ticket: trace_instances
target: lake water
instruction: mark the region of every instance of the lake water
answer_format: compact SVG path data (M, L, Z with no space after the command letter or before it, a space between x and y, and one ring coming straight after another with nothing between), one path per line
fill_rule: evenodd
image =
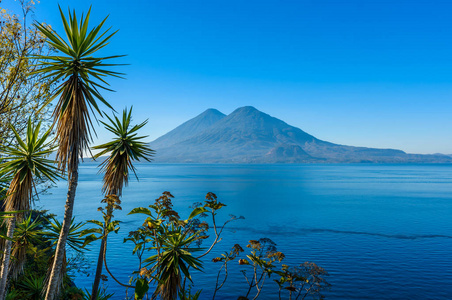
M129 274L137 268L138 261L131 253L133 246L122 242L129 232L142 224L143 219L140 215L126 216L132 208L151 204L164 191L170 191L175 196L174 203L175 209L181 211L181 217L187 217L191 203L203 201L206 193L210 191L216 193L220 201L228 205L220 213L220 220L226 220L229 214L243 215L245 219L232 222L213 254L206 258L204 273L193 274L197 289L203 289L200 299L211 299L218 265L207 261L238 243L245 247L248 240L268 237L277 243L278 250L286 254L286 263L293 265L311 261L326 269L330 274L327 278L332 285L330 291L326 293L327 299L452 299L452 165L386 165L367 164L345 165L187 165L137 164L140 182L132 181L123 193L123 211L115 213L115 217L123 221L119 234L110 234L108 246L109 267L123 282L127 282ZM76 197L75 216L78 221L101 218L98 208L101 200L101 176L97 174L97 164L85 163L80 167L80 179ZM63 215L66 190L66 182L61 182L51 195L42 196L39 205L59 215ZM215 299L235 299L244 292L243 277L237 268L233 269L228 280ZM108 290L116 293L114 299L125 299L125 290L109 278ZM93 273L100 243L96 243L87 255ZM79 275L76 280L77 286L90 288L93 276ZM274 285L262 291L260 299L275 299Z

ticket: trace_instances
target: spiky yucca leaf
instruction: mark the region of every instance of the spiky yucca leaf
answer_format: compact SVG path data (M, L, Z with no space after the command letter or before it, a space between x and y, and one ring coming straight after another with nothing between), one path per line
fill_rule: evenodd
M41 125L40 121L34 129L32 125L31 119L29 119L27 129L25 142L20 136L12 125L11 127L16 139L17 148L6 147L4 151L4 155L6 162L0 164L1 173L7 176L11 176L12 180L6 193L5 206L5 211L21 211L8 220L8 226L7 237L9 238L4 245L0 280L0 298L3 299L6 291L6 281L8 274L10 264L11 246L11 240L13 236L16 222L16 218L21 219L24 211L28 210L32 199L34 184L34 177L42 178L46 178L54 182L58 176L51 160L44 158L51 153L52 148L47 139L50 134L50 129L39 138L39 132Z
M63 171L67 168L70 175L77 165L79 157L83 157L83 152L89 149L88 145L92 138L91 133L92 123L88 112L95 110L98 114L103 115L98 105L97 100L112 109L110 105L99 92L98 88L109 90L108 85L104 78L108 76L121 77L122 73L110 71L103 68L118 65L104 62L113 58L121 57L122 55L103 57L92 57L91 55L107 45L109 40L116 32L107 35L109 29L101 32L103 26L107 18L88 32L88 26L91 8L85 17L82 16L79 24L75 11L69 11L69 21L59 7L67 39L64 39L48 26L43 24L35 23L36 28L45 36L48 44L58 50L61 55L57 56L38 56L41 60L40 67L37 73L44 73L54 81L60 80L64 82L56 88L49 102L59 96L59 99L54 111L54 124L58 124L56 134L59 145L57 156L59 168Z
M192 255L193 252L203 250L199 248L191 248L190 244L194 242L197 238L197 234L190 234L189 231L184 231L182 227L173 225L165 225L161 227L161 232L158 232L157 238L161 247L161 253L147 258L144 262L148 263L154 268L158 270L156 275L158 282L156 293L160 294L161 299L167 299L171 300L176 299L181 286L181 282L183 275L191 281L191 276L189 272L189 268L193 268L198 270L202 268L202 264L200 260Z
M100 172L104 172L103 185L102 191L108 194L112 194L121 195L123 186L128 184L129 173L130 169L136 176L135 169L133 165L133 161L138 161L142 159L150 162L154 152L146 143L141 141L148 136L138 136L137 131L147 124L147 120L138 125L130 126L131 121L132 107L130 110L124 109L122 119L118 118L115 114L114 118L107 117L110 123L101 122L106 128L116 136L112 141L104 144L93 147L93 149L102 150L94 156L97 158L110 152L110 156L102 163Z
M43 238L44 233L42 229L42 219L37 218L32 221L32 214L30 213L28 217L21 222L16 224L16 228L14 234L12 249L12 257L11 270L12 276L15 280L23 271L26 260L26 254L30 252L36 253L37 249L36 246L44 243Z
M45 281L44 283L45 276L41 276L36 278L32 277L26 277L22 282L18 283L18 284L20 288L23 292L24 299L34 300L38 300L42 299L42 292L45 286Z
M83 252L83 239L81 236L82 228L85 224L81 222L75 223L72 217L70 224L69 232L67 239L67 245L73 250L77 252ZM47 240L51 242L54 246L57 244L62 230L63 224L54 217L52 216L48 222L49 226L45 234ZM58 283L55 287L56 294L59 294L61 288L63 284L63 278L66 273L66 268L68 263L67 259L66 250L63 252L61 270L58 274ZM46 286L48 285L51 279L51 272L52 268L50 267L47 273L44 281ZM49 266L53 265L56 258L55 255L50 258L49 262Z
M9 184L11 180L12 179L4 174L3 170L0 170L0 203L6 196L7 189Z
M81 237L82 227L86 224L82 222L76 223L73 217L70 224L69 234L67 240L67 245L75 251L78 252L82 252L83 248L84 238ZM52 216L50 221L48 220L49 225L49 229L46 233L47 239L55 245L56 245L62 228L62 224L59 220Z
M50 133L50 129L39 138L41 123L40 121L34 129L30 119L29 118L25 141L20 137L15 128L11 126L16 138L17 144L17 148L7 147L3 150L6 161L0 165L3 175L13 177L6 194L5 205L5 211L13 211L17 210L24 211L28 210L32 196L34 185L33 175L40 179L46 178L53 182L58 178L56 169L53 165L53 161L46 158L52 151L54 147L51 146L51 142L46 142Z

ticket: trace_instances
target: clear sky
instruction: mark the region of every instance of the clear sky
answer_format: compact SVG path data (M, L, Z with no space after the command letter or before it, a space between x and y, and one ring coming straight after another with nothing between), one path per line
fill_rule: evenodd
M280 1L252 0L202 1L134 0L124 1L86 0L68 1L43 0L36 7L34 17L39 21L51 24L54 29L61 32L61 24L57 4L85 13L92 4L92 25L109 15L107 25L120 30L101 54L128 54L117 62L129 64L116 70L126 72L126 80L111 79L111 84L117 93L103 93L117 111L133 104L137 123L149 117L149 123L145 129L151 141L208 108L216 108L226 114L241 106L250 105L324 140L347 145L400 149L412 153L452 153L452 1L381 0L331 1L317 0ZM1 7L17 11L17 1L3 0ZM103 130L97 130L101 141L109 139Z

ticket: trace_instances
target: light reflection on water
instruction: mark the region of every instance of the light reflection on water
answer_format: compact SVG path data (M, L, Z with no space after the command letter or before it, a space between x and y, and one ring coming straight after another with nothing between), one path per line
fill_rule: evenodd
M169 190L175 197L174 208L182 212L181 217L187 217L190 204L204 200L206 192L215 192L221 201L227 204L219 219L226 220L229 214L243 215L245 219L231 223L221 242L206 261L229 249L236 243L245 246L248 240L269 237L277 243L278 249L286 254L286 264L299 264L305 261L312 261L325 268L330 274L328 281L333 285L326 299L452 299L452 165L374 165L370 164L350 165L183 165L137 164L140 182L132 181L123 193L123 211L114 213L116 218L123 221L119 234L109 235L108 254L109 267L126 283L129 274L137 268L137 259L131 255L132 245L122 243L127 233L143 223L139 215L126 216L133 207L150 205L163 191ZM84 163L81 168L75 211L76 220L99 219L101 177L93 163ZM197 288L203 289L201 299L210 299L218 266L207 261L203 273L193 275ZM59 215L63 215L66 190L66 182L61 182L51 195L42 197L39 205ZM237 267L231 266L233 273L216 299L236 299L244 289L242 276ZM124 299L124 290L111 279L107 282L110 290L116 292L114 299ZM93 275L89 277L77 277L77 286L90 288ZM99 245L95 245L87 255L94 269ZM271 288L264 292L259 299L274 299L275 295L270 293Z

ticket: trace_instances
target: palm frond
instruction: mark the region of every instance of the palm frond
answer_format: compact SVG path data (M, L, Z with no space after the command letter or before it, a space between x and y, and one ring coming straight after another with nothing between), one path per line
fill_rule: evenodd
M5 211L15 211L13 210L28 211L33 192L34 184L34 177L40 178L46 178L53 182L59 177L54 166L52 161L46 158L51 153L54 148L51 141L47 141L50 131L45 132L42 136L38 136L41 125L41 121L34 128L29 118L26 135L26 140L22 139L16 130L12 125L11 128L15 136L17 144L17 148L6 147L3 151L5 161L0 164L0 173L2 178L11 178L8 189L6 193L5 206Z
M158 233L157 238L161 247L161 253L150 257L144 261L157 270L158 286L157 290L162 299L176 299L181 286L181 280L183 276L191 281L191 277L189 272L189 268L193 268L199 270L203 267L200 260L192 255L193 252L200 251L200 248L190 248L189 246L197 237L197 233L190 235L187 231L183 231L182 226L175 227L173 223L171 226L161 226L162 231Z
M81 238L82 228L85 224L81 222L75 223L73 218L70 224L69 234L67 238L67 246L78 252L82 252L84 240L83 236ZM59 238L60 233L62 229L62 223L54 217L51 217L51 220L48 220L49 224L50 224L49 229L46 233L47 237L55 246Z
M70 175L76 168L79 158L83 158L83 153L89 149L89 144L92 140L92 124L89 112L91 110L102 116L98 102L113 110L111 106L98 91L98 88L109 90L108 83L104 78L108 76L122 77L122 73L107 70L103 67L118 65L105 62L111 59L122 57L123 55L108 56L95 58L91 56L96 52L106 46L111 38L116 32L109 33L109 29L101 31L106 19L89 31L88 27L91 10L78 21L75 11L68 13L68 17L65 16L60 6L59 8L65 34L65 39L48 26L35 22L35 26L46 38L48 44L57 49L61 55L45 56L39 56L40 62L37 73L43 73L54 81L60 80L64 82L54 90L52 99L59 97L53 115L55 124L57 124L56 135L59 145L57 156L58 166L63 172L67 169Z
M105 127L109 131L115 135L114 139L107 143L93 147L96 150L102 150L94 156L97 158L109 153L109 157L101 164L100 172L104 172L104 176L103 181L104 183L102 191L108 194L114 194L121 195L123 186L128 184L129 175L129 171L133 172L138 179L133 162L142 159L151 162L154 151L142 140L148 136L137 136L136 132L147 124L147 120L137 125L131 126L132 107L130 110L124 109L121 120L116 114L113 118L107 116L109 123L101 122Z
M32 221L32 217L30 213L27 219L26 217L21 223L16 224L16 228L14 234L12 249L12 257L11 272L13 278L17 278L17 276L23 272L24 265L26 261L26 254L31 251L36 251L36 246L40 245L44 242L42 238L44 233L42 230L42 220L38 218Z

